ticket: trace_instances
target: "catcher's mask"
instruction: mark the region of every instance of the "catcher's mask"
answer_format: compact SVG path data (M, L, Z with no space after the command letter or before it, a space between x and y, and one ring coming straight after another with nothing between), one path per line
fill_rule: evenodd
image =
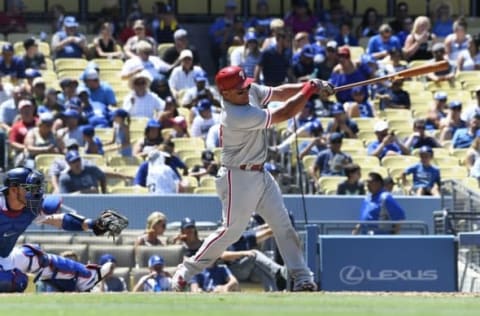
M44 189L43 190L44 182L44 178L43 174L38 171L23 167L18 167L20 168L15 168L7 172L7 174L4 183L6 187L20 187L24 188L26 192L25 196L26 204L26 208L37 216L40 211L43 199Z

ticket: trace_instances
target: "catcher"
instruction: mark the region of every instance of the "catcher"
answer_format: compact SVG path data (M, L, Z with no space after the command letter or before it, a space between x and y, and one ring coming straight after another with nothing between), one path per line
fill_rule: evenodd
M44 176L38 171L23 167L8 170L4 183L4 187L0 189L0 292L23 292L26 286L27 272L36 274L36 279L43 280L50 280L57 279L74 281L64 286L60 285L59 290L87 291L91 288L110 272L111 265L107 264L102 266L94 265L85 266L74 261L54 255L46 254L38 248L30 245L15 247L18 238L28 227L32 222L51 225L69 231L82 231L91 230L97 235L107 234L114 237L120 234L123 229L127 227L128 221L125 217L112 210L106 210L96 219L88 219L73 213L58 213L61 207L61 198L53 196L44 197L43 187L44 183Z

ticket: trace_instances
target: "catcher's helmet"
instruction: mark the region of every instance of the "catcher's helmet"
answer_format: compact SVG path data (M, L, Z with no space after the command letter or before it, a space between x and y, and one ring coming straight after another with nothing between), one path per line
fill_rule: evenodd
M237 89L243 89L250 85L254 80L253 78L247 78L242 68L237 66L231 66L221 69L216 75L215 79L217 86L220 91L224 90Z
M38 171L34 170L24 167L19 167L10 170L7 172L4 184L6 187L10 187L19 186L25 189L27 193L25 197L27 201L27 208L36 214L38 213L43 197L44 192L43 190L44 178L43 174Z

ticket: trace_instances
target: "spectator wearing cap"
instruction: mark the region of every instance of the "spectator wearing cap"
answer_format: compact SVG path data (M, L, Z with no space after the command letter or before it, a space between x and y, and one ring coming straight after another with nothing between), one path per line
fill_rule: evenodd
M262 51L260 59L258 64L255 68L255 74L254 78L257 83L260 83L260 75L263 74L263 85L276 86L283 84L288 77L288 81L294 81L294 77L291 66L292 52L290 48L290 40L288 34L284 31L278 31L275 33L276 43Z
M97 70L93 68L87 68L84 72L83 81L88 90L89 95L92 101L99 102L106 106L117 106L117 102L114 91L109 84L100 80L99 74Z
M434 82L449 81L453 80L455 75L455 70L453 66L449 63L448 69L435 72L426 74L426 78L429 80ZM435 43L432 47L433 59L429 62L437 62L441 61L448 60L445 55L446 51L444 43L438 42L440 43Z
M93 41L93 43L95 50L94 54L96 58L107 58L112 59L119 58L123 58L123 53L119 47L112 34L113 30L113 25L109 22L105 22L101 25L99 34Z
M113 267L111 273L103 278L92 290L92 292L127 292L128 288L125 280L123 277L115 275L115 270L117 262L116 258L112 254L106 253L101 256L98 263L100 266L106 263L111 262L113 263Z
M45 56L39 51L38 46L38 41L34 38L28 38L23 41L23 46L25 50L25 54L23 56L23 62L26 69L30 68L35 69L40 69L44 70L47 66L46 65Z
M63 156L60 158L56 158L52 163L49 168L48 175L53 189L53 193L57 194L60 192L59 179L61 173L68 168L68 164ZM69 139L63 143L63 152L65 153L71 150L76 150L77 152L80 148L78 142L74 139ZM93 164L88 160L82 159L82 164Z
M203 242L203 240L199 238L198 230L197 229L195 220L189 217L186 217L182 219L180 226L180 232L174 237L167 241L171 244L178 244L182 245L183 249L184 256L188 258L194 255L201 246Z
M314 165L311 168L310 172L316 182L322 176L334 176L332 175L340 176L344 175L344 169L345 165L352 162L351 156L341 151L343 136L341 133L332 133L329 137L329 148L326 149L320 152L318 155Z
M0 57L0 77L9 77L12 83L16 83L16 80L25 78L25 66L24 62L22 58L18 56L14 56L14 50L13 45L9 43L5 43L2 47L2 53Z
M211 51L215 69L219 69L227 65L227 50L231 45L235 30L234 27L237 11L237 3L233 0L229 0L225 2L224 11L224 15L217 18L209 28L209 38L211 45Z
M183 106L189 108L194 109L196 104L203 99L208 99L214 105L220 107L220 102L215 92L209 87L208 76L206 72L202 70L202 71L196 73L194 77L195 86L186 90L183 97L179 102ZM199 113L194 111L189 119L190 124L192 122L194 117Z
M446 117L441 119L440 122L439 128L441 132L440 135L440 142L451 140L454 135L458 129L462 129L467 127L469 124L467 123L472 121L471 120L467 122L461 119L461 115L463 104L459 101L455 100L448 103L449 110ZM473 119L475 115L471 118Z
M375 117L375 110L373 104L369 100L366 94L365 95L365 90L361 87L355 87L351 89L353 101L351 102L346 102L344 106L347 110L348 117L352 118L355 117L366 117L371 118Z
M389 51L393 48L400 50L402 49L402 47L399 40L396 36L392 34L392 28L387 24L382 24L379 29L379 34L372 37L369 40L366 52L372 56L377 59L382 59L387 56Z
M419 148L420 162L406 168L402 175L402 183L405 188L407 185L407 176L411 174L413 177L413 182L409 192L413 195L428 195L439 196L440 192L441 180L439 168L432 164L434 153L430 146L423 146Z
M330 78L334 68L338 63L339 59L337 54L337 50L338 44L334 41L328 41L325 46L326 47L321 46L317 46L317 44L312 44L315 50L315 54L314 61L316 64L316 69L314 77L319 78Z
M24 84L27 91L31 91L32 89L33 84L33 80L39 77L42 77L42 73L39 70L31 68L27 68L26 70L25 68L25 75L26 83L24 80Z
M445 47L445 54L451 64L457 66L458 70L474 70L474 62L472 56L474 56L476 52L475 45L472 35L468 33L468 25L466 19L463 17L458 17L453 24L453 33L449 34L445 39L444 43Z
M470 147L475 137L480 136L479 127L480 129L480 113L476 113L468 123L468 127L456 129L453 135L452 142L452 148L466 148Z
M404 80L402 79L398 79L393 81L391 87L386 89L384 93L377 93L376 96L380 101L380 109L383 110L388 108L399 109L410 109L411 103L410 99L410 95L407 91L402 88Z
M477 88L475 92L475 101L472 101L472 104L462 112L461 116L462 120L466 121L470 121L470 120L476 113L480 113L480 88Z
M155 39L158 44L167 43L172 43L174 40L174 32L181 28L175 16L172 6L165 4L162 2L157 2L153 7L153 11L154 17L151 24L151 28Z
M152 255L148 261L149 274L141 277L133 289L133 292L137 292L141 291L146 292L161 292L172 291L172 282L170 274L164 270L164 261L163 257L156 255Z
M78 79L74 78L66 77L59 80L59 84L62 90L62 91L58 96L59 101L63 104L67 103L70 99L74 98L77 96L76 91L79 85Z
M41 77L36 77L32 82L32 86L31 93L33 98L35 102L35 104L40 105L44 104L46 96L46 84L45 79Z
M102 155L104 154L103 145L100 139L96 136L95 135L95 131L93 126L89 125L83 125L81 128L83 136L84 144L84 152L87 154L97 154Z
M285 18L285 24L286 28L290 30L294 34L301 32L305 32L311 34L315 29L318 23L318 19L313 13L309 6L308 2L305 0L299 0L292 3L292 10L290 14Z
M306 81L311 78L315 70L315 66L314 62L315 52L313 48L310 44L306 44L301 50L299 54L299 58L292 63L292 70L294 75L298 81Z
M416 119L413 124L413 133L406 139L404 143L405 147L409 148L412 150L420 148L424 146L427 146L431 148L437 148L442 147L438 140L433 137L429 136L425 133L426 127L426 123L425 119Z
M38 113L49 112L53 115L55 119L59 119L65 110L64 106L59 103L58 100L58 95L59 91L58 91L54 88L48 88L46 91L46 95L44 103L38 106L38 110L37 111Z
M126 110L122 109L116 109L112 114L114 133L112 141L106 144L106 146L114 146L118 150L118 154L124 157L132 157L132 148L130 138L130 127L129 129L130 121L130 116Z
M212 113L212 103L207 99L201 99L197 104L198 115L194 118L191 127L191 137L201 137L205 139L207 135L210 128L214 125L219 122L219 115L215 113Z
M36 155L43 154L56 154L61 153L61 148L59 143L52 130L54 120L54 116L50 112L40 113L37 123L37 126L29 130L26 135L24 143L25 145L25 154L27 159L30 166L34 167L34 159Z
M196 165L191 168L188 175L196 177L199 181L201 177L209 175L212 176L216 176L219 169L219 164L215 161L215 157L212 151L207 149L207 150L202 151L201 156L202 165Z
M123 47L123 50L125 54L126 58L132 58L138 55L138 51L136 45L141 41L145 41L149 43L153 47L157 47L157 44L154 38L146 34L146 30L145 25L143 20L139 19L133 23L133 28L135 35L129 38Z
M411 152L397 137L394 132L389 132L389 124L385 121L379 121L375 123L374 130L377 140L371 142L367 147L367 151L368 155L377 157L381 160L384 156L401 155L407 155Z
M335 86L340 86L369 79L371 74L363 68L357 63L354 63L351 59L351 55L350 50L347 46L343 46L338 48L337 53L338 60L338 64L333 68L329 81L331 83ZM336 97L339 102L343 103L349 101L353 101L351 89L349 89L336 93ZM363 88L366 90L366 87Z
M431 31L431 23L429 18L425 16L420 16L415 19L411 33L407 37L404 44L403 48L403 52L405 57L408 61L413 60L430 60L433 56L431 49L432 49L432 42L436 41L436 37Z
M13 150L15 154L14 162L15 166L20 165L23 161L25 157L24 153L25 147L25 138L29 130L34 128L36 126L36 122L34 114L35 110L33 103L30 99L21 99L18 104L18 107L20 115L20 119L13 124L8 137L10 146Z
M448 106L447 104L448 96L446 92L442 91L436 91L433 96L433 100L432 105L427 115L426 122L426 129L431 130L440 129L440 123L442 119L447 117L447 110Z
M57 58L82 58L83 55L87 53L87 41L84 35L78 32L78 23L74 16L64 16L63 23L64 29L55 33L52 38L51 47L56 59Z
M279 32L285 32L285 24L283 20L278 18L275 18L270 21L270 35L263 42L261 49L262 51L276 44L276 34Z
M328 133L335 133L335 132L343 134L345 138L357 138L357 134L359 130L356 122L349 118L344 109L344 106L340 103L335 103L332 107L330 113L334 119L328 123L326 131Z
M167 63L170 64L174 64L179 61L179 57L182 51L186 49L192 51L193 59L193 63L199 66L200 62L198 51L195 46L191 45L188 38L188 32L184 29L181 28L176 30L173 36L174 38L174 45L165 50L163 56L159 56Z
M137 141L135 145L133 150L133 154L142 158L145 158L149 150L159 145L163 142L161 131L161 124L155 119L150 119L147 123L144 133L144 138Z
M159 211L154 211L147 216L146 227L144 233L138 237L135 241L135 247L144 246L163 246L164 244L160 238L164 234L168 220L165 214Z
M106 178L104 172L94 165L88 165L82 164L81 157L77 150L71 150L66 153L65 158L69 167L66 172L61 173L59 180L59 187L60 193L99 193L99 186L102 194L106 194Z
M217 260L208 267L204 269L201 273L194 275L190 282L190 291L195 293L204 292L209 292L222 293L235 291L239 291L239 285L238 281L235 277L230 270L227 265L219 264Z
M347 178L346 180L338 184L336 194L339 195L365 195L365 188L364 184L361 180L361 169L359 165L354 163L349 164L345 165L344 170L345 175Z
M150 91L149 87L152 81L152 78L150 74L147 70L142 70L142 71L132 76L129 80L129 86L132 92L125 96L122 109L123 108L129 113L130 117L139 117L158 118L160 113L164 111L165 105L165 101L161 99L156 95Z
M352 23L349 21L342 21L341 25L340 26L340 32L334 39L338 44L340 46L359 46L358 40L352 33Z
M83 135L80 127L79 126L79 122L81 117L79 111L72 109L66 109L62 114L62 116L64 127L57 130L57 136L65 142L69 139L74 138L82 147L84 144Z
M204 71L201 67L193 64L193 53L189 49L185 49L180 53L179 60L181 65L174 67L172 71L168 81L171 92L175 99L178 99L180 91L195 87L195 83L194 79L196 74Z
M0 125L6 132L10 131L11 127L14 123L19 113L18 107L20 100L28 96L28 95L25 85L17 85L11 88L12 93L11 98L6 99L0 106ZM3 87L7 90L10 85L9 83L0 83Z
M261 54L260 49L260 44L258 38L254 32L247 32L244 38L244 46L234 49L230 56L230 66L237 66L241 67L244 71L247 77L254 78L255 67L258 63L260 59Z

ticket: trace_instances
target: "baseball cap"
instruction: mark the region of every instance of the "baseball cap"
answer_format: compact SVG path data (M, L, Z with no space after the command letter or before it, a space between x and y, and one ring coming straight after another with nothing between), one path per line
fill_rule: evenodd
M435 91L434 98L435 100L444 101L446 101L448 97L447 93L443 91L437 91L436 93Z
M315 40L320 41L325 40L327 39L326 34L326 29L323 27L319 27L316 29L315 36Z
M73 83L79 84L78 83L77 79L73 78L64 78L62 79L61 79L59 83L61 87L67 86Z
M424 153L428 153L432 155L433 155L433 150L430 146L424 145L426 146L422 146L419 150L419 151L420 154Z
M247 32L247 34L245 36L245 41L247 42L254 41L258 42L258 39L255 33L256 32Z
M145 27L143 20L139 19L135 21L133 27L133 29L144 29Z
M310 45L308 44L304 46L301 51L301 56L303 56L307 58L313 58L315 54L314 51L313 47Z
M65 156L65 160L69 163L71 163L80 159L81 159L81 157L78 151L79 150L68 150Z
M33 105L31 101L26 99L24 99L20 101L18 105L18 108L21 109L27 106L33 107Z
M196 225L195 220L188 217L185 217L181 222L181 229L189 228L192 227L196 227Z
M207 74L203 71L199 71L201 72L197 72L194 78L195 81L197 82L202 81L206 81L204 82L208 81L208 79Z
M187 36L188 34L188 32L184 29L179 29L174 32L174 39L179 39Z
M81 93L87 93L87 95L90 95L90 91L89 91L88 87L87 87L83 85L82 85L78 87L77 86L76 93L79 97Z
M62 113L64 117L79 118L79 112L73 109L68 109Z
M253 78L248 78L241 67L235 66L230 66L222 69L218 72L215 78L216 83L219 90L243 89L250 85L254 80Z
M52 113L50 112L44 112L39 114L39 122L42 123L53 123L54 119L54 117Z
M78 141L76 139L72 138L68 138L68 140L67 138L65 142L65 146L68 150L69 149L74 146L79 147Z
M185 58L193 58L193 54L191 50L187 49L183 49L185 50L182 50L179 56L179 60L183 60Z
M35 38L31 37L29 38L28 38L23 41L23 45L25 49L27 49L31 47L31 46L38 45L38 41Z
M35 85L41 84L46 85L46 82L44 78L40 77L36 77L32 82L32 86L37 86Z
M25 76L27 79L31 79L39 77L43 76L42 75L40 71L36 69L31 68L27 68L25 71Z
M338 52L336 53L340 56L343 56L347 58L350 58L351 54L350 56L350 50L347 46L343 46L339 48L338 47Z
M329 138L330 143L337 143L341 141L342 141L343 137L343 134L338 132L335 132L331 134Z
M336 41L332 40L331 40L327 42L326 47L327 48L337 49L338 45L338 43Z
M385 23L386 24L382 24L379 28L379 33L388 32L392 32L392 27L391 29L390 25Z
M14 52L14 48L12 44L10 43L5 43L2 48L2 52Z
M449 103L449 108L451 109L462 108L462 102L458 101L459 100L454 100Z
M152 267L156 265L164 265L164 261L163 257L157 255L153 255L149 258L148 263L148 267Z
M202 162L203 161L209 162L214 161L215 158L213 152L209 150L204 150L201 155Z
M73 16L68 16L64 17L63 25L68 28L73 27L78 27L78 22L77 22L75 17Z
M374 131L377 132L381 132L389 129L389 125L388 122L382 120L377 122L376 122L374 126Z
M113 255L109 254L105 254L101 256L99 260L99 264L102 265L108 262L116 263L117 261L115 257Z
M342 104L338 102L334 104L333 105L331 110L331 114L334 115L338 114L345 113L345 111Z
M97 70L94 68L87 68L84 73L84 77L83 75L84 80L98 80L99 78L99 76Z
M118 116L124 118L128 117L129 113L125 110L120 108L114 111L113 110L112 117L114 117Z
M161 128L161 124L155 119L150 119L147 123L146 127L149 128Z
M88 136L94 136L95 134L94 127L90 125L85 125L81 127L82 134Z
M211 104L210 100L206 99L202 99L198 102L197 107L197 108L199 112L207 110L211 110L211 108L212 104Z

